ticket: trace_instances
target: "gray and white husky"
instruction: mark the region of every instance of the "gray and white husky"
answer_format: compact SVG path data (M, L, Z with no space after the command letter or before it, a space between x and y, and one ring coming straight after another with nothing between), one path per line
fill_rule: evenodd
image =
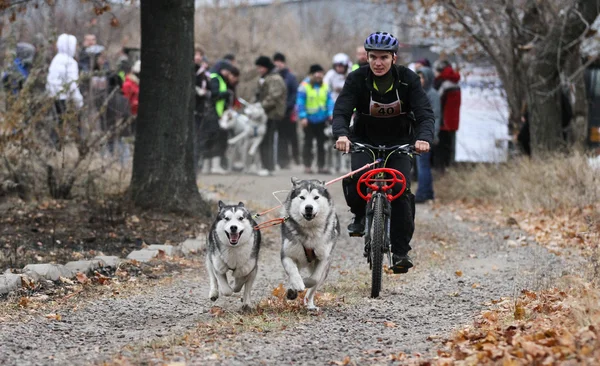
M300 291L309 288L304 299L305 304L309 310L318 310L314 303L314 297L317 290L324 282L328 274L332 259L332 252L340 233L340 227L331 196L325 186L325 182L316 180L300 180L293 177L292 181L293 187L284 204L284 214L287 219L282 225L282 244L281 257L283 266L289 277L290 286L287 292L287 299L295 299ZM308 278L303 279L300 274L300 269L307 268L310 274Z
M256 278L258 257L261 240L260 231L254 229L256 224L251 215L242 202L235 205L225 205L222 201L218 202L219 213L209 232L207 242L206 266L210 279L210 290L209 299L216 302L220 294L224 296L230 296L235 292L239 292L244 286L243 303L242 310L250 310L250 297L253 283ZM227 271L231 271L234 278L233 289L229 283L227 277Z

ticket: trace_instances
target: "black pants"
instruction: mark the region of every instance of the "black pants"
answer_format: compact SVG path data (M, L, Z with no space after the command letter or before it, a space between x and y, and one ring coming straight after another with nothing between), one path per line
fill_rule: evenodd
M216 157L224 157L227 150L227 131L222 129L218 125L218 120L216 121L208 116L206 116L200 121L200 125L198 133L198 150L199 148L198 160Z
M415 206L415 200L414 196L410 191L410 173L412 164L412 160L408 155L394 154L389 157L386 164L386 168L392 168L398 170L404 175L407 180L407 187L405 193L391 203L392 212L391 217L390 234L391 238L392 252L399 255L404 255L411 250L410 243L414 232ZM366 208L366 201L359 196L356 189L356 184L361 175L369 170L364 170L349 178L343 179L343 188L346 201L353 214L364 217ZM353 171L373 161L372 157L366 153L358 153L351 156L351 165ZM363 185L363 193L366 193L366 189Z
M274 154L274 134L277 127L276 127L279 123L279 121L269 119L267 122L266 131L265 135L259 147L260 154L261 156L262 168L271 171L275 171Z
M325 153L324 146L326 138L324 131L325 131L325 123L309 123L304 129L303 164L310 169L314 157L312 151L313 140L316 139L317 145L317 165L318 169L323 169L325 165Z
M296 123L291 121L291 113L288 113L282 121L278 125L278 160L279 164L282 169L288 168L291 160L292 160L297 164L299 164L300 155L299 154L299 144Z
M440 130L439 135L439 143L435 147L433 154L434 158L434 166L442 170L443 171L452 164L454 160L455 152L455 143L456 131L450 131Z

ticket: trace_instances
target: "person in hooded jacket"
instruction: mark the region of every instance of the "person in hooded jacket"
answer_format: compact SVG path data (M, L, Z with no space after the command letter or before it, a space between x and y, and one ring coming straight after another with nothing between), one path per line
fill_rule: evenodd
M78 109L83 108L83 97L79 89L78 83L79 79L79 68L77 62L74 58L77 46L77 41L75 36L67 34L61 34L56 41L57 53L50 64L46 82L46 90L49 96L55 100L54 105L59 129L63 124L63 115L72 105ZM50 133L50 137L57 149L61 150L61 144L59 134L56 129L51 129Z
M256 100L260 103L268 117L267 124L267 129L259 148L261 157L262 168L258 173L259 176L265 176L272 175L275 169L274 152L274 134L276 127L285 116L287 101L287 90L285 82L269 57L265 56L261 56L256 59L255 64L260 77L256 94Z
M29 43L19 42L16 48L16 56L11 67L6 71L2 73L2 80L4 88L7 92L17 95L22 89L25 82L29 76L35 55L35 47Z
M433 186L433 180L431 170L431 152L425 152L416 157L418 172L418 186L415 198L415 203L423 203L430 200L434 200L435 196ZM441 126L441 103L439 93L433 88L434 74L431 68L422 66L415 71L420 77L422 86L428 98L432 108L435 120L434 135L433 145L437 144L439 131Z
M337 137L336 148L343 152L349 152L351 142L363 142L373 145L393 146L404 144L414 144L417 153L427 153L434 138L434 115L428 97L423 89L418 75L406 67L396 65L399 42L394 36L386 32L375 32L367 38L364 46L368 53L369 64L350 73L335 104L333 115L333 135ZM415 213L414 196L410 191L410 173L412 166L412 158L404 154L390 154L385 163L385 167L399 170L405 177L407 184L405 193L391 203L390 241L392 246L393 264L392 270L396 273L406 273L413 265L408 253L411 249L410 243L414 230L414 217ZM364 171L342 180L346 201L355 217L348 227L349 233L354 236L363 236L365 229L366 202L358 195L357 182ZM351 154L351 166L354 171L373 161L373 156L364 152ZM350 121L356 108L353 131L350 131Z
M434 159L437 165L443 172L454 161L456 138L456 132L459 127L461 99L461 91L458 83L460 79L460 74L452 68L452 66L447 60L439 60L434 63L435 69L435 76L434 87L440 95L441 105L442 121L439 134L439 142L434 151Z
M67 107L67 102L72 102L78 108L83 107L83 98L78 86L79 74L79 68L77 62L74 58L76 52L77 42L75 36L67 34L61 34L57 40L57 54L52 60L49 69L46 85L46 90L50 96L56 99L55 104L56 110L59 115L63 113Z

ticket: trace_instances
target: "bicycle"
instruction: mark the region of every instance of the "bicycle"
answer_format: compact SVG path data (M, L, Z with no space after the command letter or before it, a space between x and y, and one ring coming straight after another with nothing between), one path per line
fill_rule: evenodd
M413 146L408 144L392 146L375 146L364 143L353 142L350 149L350 153L370 152L375 161L380 160L384 167L372 169L364 173L359 179L356 186L358 193L367 203L365 223L365 256L372 272L371 298L378 297L381 289L383 266L383 252L387 253L389 261L389 268L393 267L393 259L391 251L390 230L391 208L391 202L400 197L405 191L407 187L406 177L398 170L385 167L385 163L388 157L395 153L405 154L410 156L417 155ZM396 194L392 194L391 189L400 184L400 189ZM367 195L360 190L363 184L367 189Z

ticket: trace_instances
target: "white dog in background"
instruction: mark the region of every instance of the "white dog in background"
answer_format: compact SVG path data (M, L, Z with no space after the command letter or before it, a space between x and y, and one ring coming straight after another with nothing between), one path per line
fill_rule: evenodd
M247 157L253 160L259 146L266 132L267 116L259 102L252 104L245 104L242 114L232 109L228 109L219 120L219 126L223 129L232 131L233 136L227 140L231 148L229 149L233 158L229 161L244 161ZM250 162L241 163L241 170L248 166Z

